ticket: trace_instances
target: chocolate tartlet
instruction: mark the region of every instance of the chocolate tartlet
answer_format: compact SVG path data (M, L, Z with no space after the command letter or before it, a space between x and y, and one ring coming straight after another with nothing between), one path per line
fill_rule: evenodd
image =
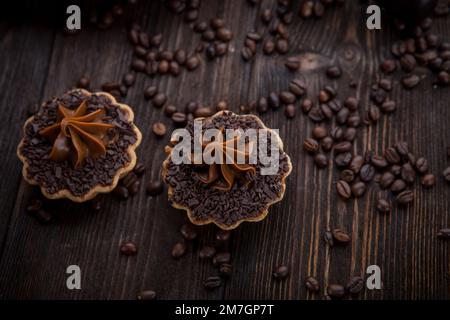
M26 121L24 127L24 136L17 149L17 153L23 164L23 176L30 184L39 186L44 196L50 199L67 198L76 202L82 202L92 199L99 193L107 193L113 190L120 179L133 169L136 164L136 157L135 150L140 143L142 138L140 131L133 123L134 113L129 106L117 102L113 96L104 92L91 93L82 89L74 89L43 104L38 112Z
M208 118L197 118L202 124L202 133L209 129L219 129L221 134L228 129L242 130L251 129L264 130L269 133L267 143L264 147L270 155L270 144L276 146L275 152L279 152L278 168L275 174L267 175L261 174L262 164L259 157L255 164L246 163L239 164L231 160L223 164L187 163L176 163L173 159L175 149L171 147L165 147L168 155L163 164L162 176L168 187L168 198L174 208L186 210L191 223L198 225L213 223L222 229L229 230L236 228L239 224L245 221L254 222L262 220L267 216L269 207L283 198L285 190L285 179L290 173L292 169L290 158L283 150L283 144L277 133L266 127L258 117L253 115L237 115L229 111L221 111ZM245 146L243 153L234 148L242 137L239 136L228 140L224 137L220 141L216 135L213 140L201 143L202 151L208 153L213 149L221 151L229 150L231 154L237 155L239 153L247 160L252 147L247 136L243 142ZM191 137L191 144L194 144L194 121L190 121L186 127ZM189 156L193 159L193 153Z

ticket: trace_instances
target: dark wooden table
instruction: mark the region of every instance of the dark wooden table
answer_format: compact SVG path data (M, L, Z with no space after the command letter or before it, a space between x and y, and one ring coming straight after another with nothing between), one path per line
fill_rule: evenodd
M318 170L302 149L302 140L309 136L313 123L299 112L293 120L287 121L282 111L267 113L261 117L270 127L278 128L293 162L293 171L287 182L287 191L283 201L272 208L268 217L262 223L245 223L232 234L231 251L234 271L231 278L219 289L207 292L202 285L205 278L218 272L210 263L198 259L198 247L213 242L215 227L203 227L197 240L183 259L175 260L170 257L171 246L181 238L178 229L186 220L185 214L169 206L166 195L148 197L143 187L136 196L126 201L120 201L111 196L105 197L103 209L96 213L90 206L56 202L53 209L58 216L52 225L41 225L24 210L35 192L23 181L16 151L29 104L42 102L71 88L83 74L89 74L94 88L106 81L119 81L130 65L133 50L127 41L126 26L130 19L137 20L149 33L163 32L167 48L183 47L192 51L200 41L183 22L181 17L172 15L157 1L142 1L109 30L86 27L80 34L65 36L59 28L40 23L0 22L0 106L2 123L0 130L0 299L134 299L141 289L155 289L160 299L322 299L324 294L312 295L305 290L303 280L308 275L315 275L323 285L334 282L345 283L353 275L364 275L367 265L378 264L382 272L383 290L364 290L360 299L441 299L450 297L450 243L436 239L437 229L450 226L450 187L440 178L433 190L426 190L416 183L414 203L406 208L395 207L390 215L379 215L374 207L376 189L372 186L363 198L345 203L339 199L334 190L338 172L331 163L325 170ZM167 94L171 103L182 105L193 99L211 105L224 98L236 112L239 105L284 88L294 77L303 77L310 85L312 95L322 84L338 85L341 98L355 93L365 108L369 105L368 90L377 73L377 66L396 37L387 25L377 32L365 29L365 8L355 1L348 1L345 7L328 11L323 19L304 21L296 18L289 30L292 47L288 56L300 55L304 62L300 73L288 72L279 57L259 54L249 63L244 63L240 55L245 34L260 25L258 7L252 8L245 0L222 1L203 1L201 19L222 16L236 35L229 54L212 62L203 61L200 68L193 72L184 72L178 77L149 78L141 74L124 101L134 107L137 124L143 133L143 142L138 151L139 159L147 165L146 181L159 175L167 138L158 141L151 132L151 123L162 120L172 128L172 122L143 98L143 89L154 82ZM438 174L450 164L445 154L450 142L450 93L448 89L433 88L430 76L414 91L404 91L396 81L392 97L398 104L398 110L390 117L383 116L377 125L363 128L353 151L361 153L368 149L381 152L397 140L406 140L415 152L428 158L433 172ZM323 230L340 226L352 233L352 241L348 246L329 249L323 241ZM66 289L66 267L72 264L80 265L82 272L82 290ZM335 61L345 69L344 77L332 82L324 76L324 67ZM287 264L291 271L290 278L278 283L271 278L277 264ZM120 254L119 246L125 239L138 243L138 255L129 257ZM437 19L432 29L450 40L450 20ZM347 82L352 78L358 82L358 89L350 89ZM264 0L261 8L274 7L275 1Z

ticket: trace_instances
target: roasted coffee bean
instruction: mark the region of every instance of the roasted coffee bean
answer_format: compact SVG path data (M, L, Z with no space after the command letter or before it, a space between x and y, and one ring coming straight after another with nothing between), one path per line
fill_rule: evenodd
M400 156L407 156L409 151L408 144L406 142L400 141L395 144L395 147L397 151Z
M340 175L340 179L347 182L347 183L351 183L355 178L355 174L352 170L348 169L344 169L346 170L341 171Z
M212 261L214 266L218 266L221 264L225 263L229 263L231 258L230 255L230 253L226 252L221 252L223 253L219 253L215 254Z
M165 115L170 117L171 116L176 112L177 112L177 108L173 105L165 105L163 109L163 111Z
M199 21L194 24L193 29L195 32L200 33L204 32L208 27L208 26L207 22L203 21Z
M289 91L293 93L293 94L297 96L301 96L305 94L307 88L305 82L299 79L295 79L291 81L289 85Z
M348 119L350 113L349 109L348 109L344 107L337 113L336 118L336 122L341 125L346 123Z
M118 185L113 191L114 195L118 197L119 199L124 200L128 198L129 196L129 192L127 188L121 185Z
M416 170L420 173L426 173L428 170L428 160L423 157L421 157L417 159L415 165Z
M327 105L329 104L320 104L320 109L322 113L326 119L331 119L333 116L333 112L329 106Z
M311 276L310 276L305 279L305 285L307 289L311 292L312 292L316 293L320 291L320 285L318 281L315 277Z
M347 141L352 142L356 139L357 133L357 132L356 128L350 127L345 130L343 134L343 139Z
M185 255L187 249L186 244L182 242L177 242L172 248L171 254L174 259L177 259Z
M177 112L173 113L171 118L176 125L181 126L185 124L187 120L187 117L185 113L180 112Z
M288 104L285 109L285 116L288 118L293 118L295 117L296 109L294 105L292 104Z
M275 44L275 47L278 53L283 54L287 53L289 49L289 45L287 40L282 38L281 38L277 40Z
M390 73L396 70L396 65L395 61L390 59L386 59L381 63L380 68L383 72L388 73Z
M395 180L395 175L388 171L387 171L383 173L380 179L380 186L385 189L390 187Z
M188 223L187 224L183 224L180 230L180 232L184 239L188 240L186 241L191 241L195 239L197 236L197 231L195 227L192 224Z
M140 300L155 300L157 296L155 291L151 290L144 290L137 295L137 299Z
M202 259L211 259L216 253L216 249L212 246L205 246L201 248L199 252L199 258Z
M130 41L133 45L137 45L139 42L139 31L136 29L133 28L129 30L128 36Z
M268 99L269 103L269 104L272 108L276 109L280 107L280 99L278 94L274 92L271 92Z
M312 136L315 138L320 140L321 139L327 136L328 132L327 128L323 126L316 126L312 131Z
M222 27L217 30L215 35L216 39L224 42L228 42L232 39L233 35L231 31L232 30Z
M352 159L352 156L350 152L344 152L346 153L341 153L336 156L335 158L335 162L338 167L344 167L348 166Z
M353 183L351 187L351 190L354 197L360 197L365 193L366 187L365 183L361 181L360 181Z
M188 58L186 62L186 68L190 71L195 70L200 64L200 60L197 55L193 55Z
M165 135L167 130L165 125L164 124L160 122L157 122L152 125L152 130L154 134L158 137L161 137Z
M321 146L323 151L327 152L331 150L334 142L332 138L328 136L324 138L323 138L320 143Z
M406 54L402 56L399 61L402 68L405 72L410 72L415 68L417 64L416 60L414 56L410 54Z
M143 72L146 67L146 62L144 60L140 59L135 59L132 61L131 68L132 69L138 72Z
M406 183L402 179L398 179L394 181L391 186L391 191L395 193L398 193L402 191L406 188Z
M300 69L301 64L300 60L296 57L291 57L287 59L285 63L286 68L292 71L296 71L296 70Z
M404 88L407 89L411 89L415 87L419 84L420 80L419 76L418 76L414 74L410 74L412 75L407 75L403 77L402 76L401 82Z
M121 184L127 188L131 188L130 187L134 182L138 180L138 179L137 175L133 172L129 172L121 181Z
M318 142L314 139L310 138L308 138L304 140L303 146L306 151L312 153L314 153L318 151L319 146Z
M382 112L388 114L394 112L396 109L396 103L394 101L390 100L388 101L386 101L381 104L380 109Z
M360 155L354 155L349 165L349 169L353 171L355 174L359 173L359 172L361 168L364 164L364 158Z
M444 179L448 182L450 182L450 167L449 167L447 168L443 171L443 173Z
M347 123L347 126L352 127L358 127L360 125L361 121L361 117L357 114L354 114L349 116L346 123Z
M368 164L366 164L362 166L360 170L360 177L361 181L366 182L370 182L374 177L375 173L375 169L372 165Z
M283 265L279 265L275 270L274 274L273 272L273 277L278 280L282 280L287 278L289 274L289 269L287 266Z
M146 48L143 47L139 45L138 45L134 47L134 51L133 51L136 56L142 58L146 57L148 53Z
M135 243L133 242L123 242L120 248L120 252L125 255L127 256L136 255L137 253L137 247Z
M334 147L335 152L337 153L341 153L350 151L352 147L352 145L351 143L347 141L342 141L344 142L337 143Z
M337 66L332 66L328 68L327 67L326 74L327 76L334 79L336 78L340 78L342 74L342 73L341 69Z
M140 181L138 180L136 181L134 181L128 188L130 194L133 195L137 194L139 192L140 186Z
M388 166L388 163L384 157L377 155L372 155L371 160L372 165L376 168L381 169L382 169Z
M268 106L269 106L267 98L263 97L262 97L258 100L257 107L257 111L260 113L264 113L268 111Z
M392 81L389 79L380 79L378 83L379 87L386 91L390 92L392 89Z
M224 27L225 25L225 21L223 19L219 18L215 17L217 18L213 18L210 20L210 24L211 28L215 29L219 29Z
M387 96L387 92L377 86L373 86L370 93L370 98L376 105L380 105L386 100Z
M357 110L359 105L358 100L354 97L348 97L344 102L344 106L348 109L352 111L356 111Z
M222 282L221 278L218 276L209 276L204 282L204 286L207 290L211 290L217 288L221 286Z
M137 176L142 176L144 174L145 170L146 169L144 164L140 162L138 162L134 168L133 171Z
M331 100L327 103L327 104L330 109L335 113L339 112L341 110L343 106L339 100L335 99Z
M334 245L334 242L332 232L327 230L328 231L325 231L324 235L324 239L326 243L327 244L331 247L335 246Z
M330 94L325 90L320 90L319 93L319 102L324 103L328 102L331 98Z
M210 107L199 107L193 113L196 118L201 117L208 117L214 114L214 110Z
M401 176L404 181L408 183L412 183L415 181L416 175L416 174L414 169L410 163L404 163L402 167Z
M410 190L405 190L401 192L396 196L397 201L401 204L406 204L412 202L414 199L414 193Z
M90 79L86 76L82 76L78 81L77 86L80 88L87 89L89 87L90 83Z
M355 276L351 278L345 287L346 291L351 294L354 295L355 295L361 292L363 289L365 285L364 279L363 278L358 276Z
M396 176L396 177L400 176L401 172L401 166L396 164L390 167L390 172Z
M327 166L328 164L328 159L326 155L322 153L318 153L314 156L314 160L315 164L318 168L323 168Z
M169 64L169 73L174 76L178 76L179 75L181 71L180 66L176 61L171 61Z
M268 24L272 19L273 18L273 14L271 10L269 9L264 9L261 14L261 19L264 23Z
M385 199L379 198L377 201L376 207L379 212L382 213L389 213L391 210L391 203Z
M308 18L312 16L314 11L314 3L315 2L307 0L309 1L304 1L301 5L299 13L300 16L304 18Z
M312 100L308 99L304 99L301 103L301 108L304 113L309 113L309 112L312 108L314 104Z
M337 299L343 298L345 295L345 287L339 284L329 284L327 288L327 293L329 297Z
M338 193L341 198L346 200L350 198L352 193L350 185L345 181L343 180L339 180L336 184L336 189Z
M177 49L174 54L174 60L180 65L184 65L186 63L187 57L186 51L182 49Z
M296 96L292 93L288 91L282 91L279 96L281 101L286 104L291 104L295 102L296 98Z
M275 51L276 45L274 41L270 39L268 40L266 40L263 46L263 50L264 54L269 55L270 55Z
M333 230L332 231L332 235L334 240L338 242L338 243L345 244L349 243L351 240L351 238L349 234L342 230L338 228Z
M164 188L162 182L158 180L150 180L147 185L147 186L146 190L148 195L153 196L154 196L158 195L162 193Z
M149 100L149 99L153 98L156 94L158 90L156 86L150 86L145 89L144 94L145 99Z
M165 104L167 100L167 96L163 93L159 92L152 98L152 104L156 107L161 107Z
M430 188L435 185L436 181L436 178L434 174L428 173L430 174L425 174L421 179L421 184L426 188Z
M198 10L196 9L189 9L191 10L187 10L184 15L184 21L188 23L197 20L198 16Z
M388 162L392 164L396 164L400 162L401 161L400 156L394 147L390 147L388 148L387 148L384 154L385 158Z
M443 228L438 231L437 236L440 239L450 239L450 228Z
M368 114L371 121L375 123L376 122L379 120L380 116L380 110L377 106L373 105L372 104L369 108L369 110Z
M333 127L330 132L331 137L336 141L340 141L344 138L343 137L344 132L341 127Z
M215 237L216 241L221 242L225 242L229 241L231 234L231 232L227 230L223 230L221 229L216 232Z
M232 265L228 263L223 263L225 264L221 264L219 268L219 272L222 277L226 278L230 277L230 276L232 272Z
M245 46L246 47L243 47L241 51L241 55L244 61L249 61L253 56L254 55L252 51L249 47Z

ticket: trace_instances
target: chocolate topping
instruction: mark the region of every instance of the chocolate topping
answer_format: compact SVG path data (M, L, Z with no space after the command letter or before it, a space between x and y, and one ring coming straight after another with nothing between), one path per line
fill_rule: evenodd
M74 164L75 168L82 166L87 158L97 159L106 153L106 142L105 136L108 130L114 127L114 125L105 123L101 121L105 114L104 109L99 109L91 113L87 113L87 104L85 99L76 110L71 110L59 104L58 109L57 122L39 131L40 134L52 142L53 146L49 156L50 160L60 161L71 159Z

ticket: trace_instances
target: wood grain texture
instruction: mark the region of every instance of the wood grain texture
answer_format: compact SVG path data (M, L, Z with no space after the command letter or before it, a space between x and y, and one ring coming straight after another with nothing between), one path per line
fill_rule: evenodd
M132 50L126 39L126 26L131 20L138 21L149 34L164 33L163 47L193 51L201 39L182 22L182 17L172 15L156 0L141 3L110 30L87 29L77 35L66 36L56 29L26 25L0 25L0 83L3 93L0 97L0 107L8 123L0 128L0 151L2 162L0 181L0 246L0 299L133 299L141 289L154 289L161 299L324 299L324 295L307 293L302 283L307 275L317 276L323 288L329 283L345 283L352 275L364 275L367 265L376 264L382 269L383 290L364 291L359 298L372 299L448 299L450 295L450 263L449 244L436 239L437 229L450 226L450 187L440 179L431 191L415 185L415 203L405 208L395 208L390 215L380 215L373 209L377 190L373 184L361 199L342 202L334 191L339 172L331 162L325 170L317 170L311 158L302 151L302 141L311 134L313 123L299 111L294 119L286 120L282 110L260 116L269 127L278 128L294 166L283 202L273 206L266 220L260 223L246 223L233 232L231 244L233 274L223 287L207 292L202 284L207 277L218 272L211 264L198 259L198 248L214 241L215 227L209 226L201 228L199 238L180 261L170 258L171 246L182 238L178 230L186 220L184 213L170 207L165 196L148 197L142 185L139 193L127 201L119 201L110 196L104 197L103 211L96 213L87 204L79 205L58 201L52 204L57 215L55 223L44 227L24 213L34 190L21 181L20 163L14 154L28 102L39 102L61 93L73 86L81 75L89 74L96 89L105 81L119 81L132 61ZM149 78L140 74L124 102L134 107L137 125L143 133L143 141L138 151L139 158L147 167L143 182L160 176L160 165L164 157L163 148L168 138L156 139L151 132L151 124L159 120L170 126L172 122L143 98L143 89L153 83L169 96L169 102L181 107L193 100L213 105L224 98L238 112L239 106L271 92L285 89L293 78L305 78L310 86L309 95L314 97L324 84L339 86L339 98L355 95L362 101L362 109L369 106L369 88L377 73L377 67L395 37L387 28L380 31L366 31L364 8L352 0L345 7L329 10L323 19L303 21L297 18L289 29L291 48L288 56L300 56L303 62L300 72L290 73L283 65L284 58L259 54L249 63L243 63L240 53L246 32L265 29L258 19L261 9L275 7L274 1L264 0L260 7L250 7L246 1L228 0L223 1L204 1L200 13L201 21L216 16L223 17L235 35L228 55L213 62L202 61L201 67L192 73L184 72L178 77ZM360 129L360 135L353 151L360 154L369 149L379 153L399 139L408 141L415 153L426 156L434 173L438 174L450 164L445 155L446 146L450 146L448 89L433 88L429 76L415 91L404 91L396 81L391 97L398 102L398 110L389 117L383 116L377 125ZM337 227L352 232L352 241L347 247L328 248L323 239L324 230ZM82 268L82 290L70 291L65 288L65 268L75 263ZM347 70L341 79L333 82L324 76L324 67L336 61ZM125 239L138 243L138 256L126 257L119 253L119 246ZM289 265L291 277L279 283L271 278L277 264ZM446 39L450 38L450 20L439 19L432 28ZM350 78L358 81L357 89L348 88Z

